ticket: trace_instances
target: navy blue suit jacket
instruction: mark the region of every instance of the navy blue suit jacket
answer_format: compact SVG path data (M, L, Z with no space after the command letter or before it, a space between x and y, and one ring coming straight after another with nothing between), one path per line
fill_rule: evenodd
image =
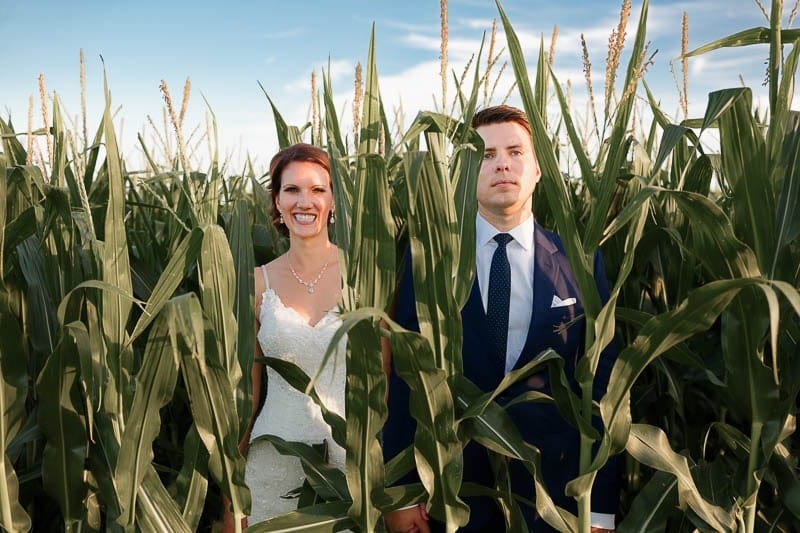
M578 287L559 237L536 224L534 232L534 292L532 316L526 343L514 368L522 367L545 349L552 348L564 359L566 375L577 391L574 372L576 362L584 353L585 321L581 320L567 328L562 327L583 313ZM564 421L553 404L523 403L510 407L507 411L525 440L538 448L542 455L542 474L549 493L557 505L576 512L576 502L564 494L565 484L578 475L580 438L577 430ZM490 338L478 283L476 277L470 296L461 313L463 332L463 366L465 376L485 392L493 391L504 376L490 358ZM392 369L389 385L389 416L384 429L384 456L387 461L413 442L415 423L408 410L409 389ZM592 512L615 514L617 509L619 489L619 458L613 458L599 473L595 481L592 500ZM397 296L394 317L405 328L418 331L410 258L407 257ZM464 481L493 486L493 475L486 449L471 441L464 449ZM464 531L501 530L503 522L497 506L490 498L466 498L471 509L470 522ZM597 399L604 395L616 354L612 345L604 351L597 369L593 397ZM511 462L511 488L522 497L534 499L533 480L521 464ZM517 384L503 395L507 400L527 390L538 390L550 394L549 379L545 370ZM609 291L601 258L599 252L595 258L595 274L601 298L607 302ZM522 510L531 529L546 531L550 528L529 507L522 505ZM554 294L562 300L575 297L575 305L551 308ZM401 482L412 482L413 474Z

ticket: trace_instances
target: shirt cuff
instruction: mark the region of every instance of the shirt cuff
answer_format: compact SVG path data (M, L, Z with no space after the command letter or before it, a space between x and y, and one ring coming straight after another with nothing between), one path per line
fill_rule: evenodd
M395 510L397 511L401 511L410 509L416 507L420 505L420 503L414 503L398 509Z
M615 530L615 514L597 513L592 512L590 515L591 526L597 528L608 529Z

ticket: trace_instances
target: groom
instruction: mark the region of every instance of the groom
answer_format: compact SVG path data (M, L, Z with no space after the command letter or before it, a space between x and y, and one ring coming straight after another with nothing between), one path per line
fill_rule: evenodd
M494 390L507 372L521 367L546 348L552 348L564 359L565 373L575 389L575 365L584 352L585 323L579 290L559 237L538 225L532 218L532 196L541 173L532 143L530 125L523 110L501 104L476 113L472 125L484 141L485 149L477 186L478 213L476 231L476 277L472 292L462 311L464 375L484 391ZM519 403L506 409L525 440L540 449L542 473L548 491L556 504L576 513L576 501L564 494L566 483L578 475L580 438L577 430L564 421L553 404ZM384 428L384 456L387 461L412 443L415 424L408 411L409 387L392 370L389 386L389 417ZM592 531L612 531L619 495L619 468L615 457L596 476L592 498ZM461 531L504 531L504 518L497 504L489 497L467 497L471 520ZM485 448L472 441L464 448L463 481L494 487L493 471ZM424 508L415 506L385 515L387 530L428 532L441 524L429 523ZM410 268L406 268L398 293L394 320L408 329L419 330ZM534 481L521 463L513 460L509 466L512 491L524 498L534 500ZM545 370L528 378L498 400L502 404L526 390L550 393L549 378ZM603 353L595 377L594 399L598 399L604 394L615 355L612 347ZM530 506L521 507L530 531L552 531ZM600 255L595 256L595 277L602 300L608 300L608 288ZM577 318L578 323L564 327Z

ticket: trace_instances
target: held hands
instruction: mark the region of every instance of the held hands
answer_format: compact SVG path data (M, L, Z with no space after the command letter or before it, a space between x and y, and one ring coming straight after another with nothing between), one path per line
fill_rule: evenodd
M424 503L415 506L390 512L384 516L384 521L386 528L389 533L429 533L430 529L428 523L429 517Z

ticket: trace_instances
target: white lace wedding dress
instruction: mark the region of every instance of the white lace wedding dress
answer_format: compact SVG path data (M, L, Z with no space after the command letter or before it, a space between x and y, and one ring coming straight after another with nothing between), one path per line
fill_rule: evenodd
M282 455L266 440L252 441L262 434L275 435L285 440L316 444L327 441L329 460L332 465L343 470L345 463L345 450L333 441L330 428L322 418L319 407L309 398L286 382L276 371L265 365L267 377L267 396L262 410L256 419L251 436L251 443L247 456L245 480L253 495L249 525L296 509L297 500L281 498L288 492L301 486L305 477L298 458ZM264 356L278 358L295 364L311 377L315 374L335 331L341 324L341 320L330 310L315 325L310 325L293 309L285 306L277 295L269 286L265 270L262 266L267 288L263 294L259 315L260 325L257 338ZM345 384L346 379L345 348L346 339L342 339L337 350L316 381L315 388L324 405L344 418Z

